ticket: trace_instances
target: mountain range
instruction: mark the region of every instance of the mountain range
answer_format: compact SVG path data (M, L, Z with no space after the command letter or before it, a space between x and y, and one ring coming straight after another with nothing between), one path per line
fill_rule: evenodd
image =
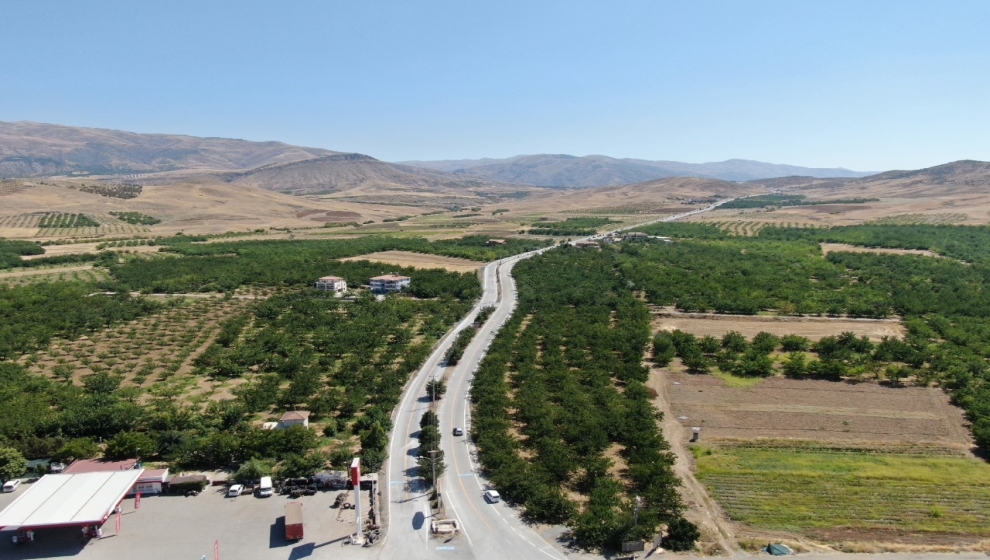
M821 169L739 160L699 164L614 158L605 156L529 155L503 159L385 162L363 154L296 146L274 141L265 142L165 134L151 134L20 121L0 123L0 178L66 174L119 175L141 175L144 182L173 182L197 174L214 174L229 182L250 184L293 194L331 193L366 185L420 190L434 188L446 189L507 188L517 185L552 187L589 187L638 183L669 177L681 176L741 181L800 175L812 177L860 177L868 174L840 168Z
M738 181L744 181L792 176L806 176L820 178L843 178L868 176L871 172L859 172L841 168L812 168L739 159L697 164L669 161L656 161L637 159L619 159L601 155L592 155L580 157L568 155L541 154L537 155L522 155L504 159L417 161L405 161L400 163L424 168L482 177L503 182L552 187L586 187L615 185L649 181L667 177L688 176Z

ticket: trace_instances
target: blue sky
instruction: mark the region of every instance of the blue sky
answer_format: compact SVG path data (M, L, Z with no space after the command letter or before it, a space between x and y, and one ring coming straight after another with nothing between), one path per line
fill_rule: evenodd
M0 2L0 120L26 120L129 130L268 140L366 153L385 160L504 157L525 153L590 154L697 162L742 158L799 165L875 170L918 168L960 159L990 159L990 2L772 1L691 2L471 1L87 2L33 0Z

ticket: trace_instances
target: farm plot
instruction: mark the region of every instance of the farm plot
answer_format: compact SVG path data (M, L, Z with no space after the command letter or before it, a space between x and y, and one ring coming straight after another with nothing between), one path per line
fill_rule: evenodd
M910 254L934 257L940 257L943 256L928 250L912 249L897 249L874 247L864 247L840 243L823 243L820 244L823 254L827 254L833 252L860 252L884 254Z
M815 342L824 336L837 336L844 332L852 332L859 336L865 336L874 342L879 341L885 336L901 338L906 332L900 321L893 319L864 319L762 315L754 316L715 314L711 313L686 313L678 312L672 307L651 306L653 313L653 330L672 331L676 329L700 336L710 335L720 337L731 331L736 331L750 339L760 332L767 332L779 336L793 334L806 337Z
M477 262L459 258L403 251L393 250L373 253L342 259L344 261L352 261L365 260L390 264L402 267L427 268L439 268L454 272L474 272L482 265Z
M0 273L0 285L14 286L37 282L70 281L97 282L102 280L106 280L108 276L104 270L96 269L90 264L82 264L47 268L29 269Z
M836 442L905 442L928 443L951 447L964 454L972 444L961 410L950 405L948 397L941 389L922 387L888 387L870 382L854 383L817 380L797 380L778 377L769 378L752 387L728 387L724 381L715 376L667 372L667 394L672 412L678 417L686 417L690 426L702 426L706 438L784 438Z
M897 542L912 544L968 544L990 535L990 465L974 458L921 456L908 453L871 453L869 449L838 449L767 448L718 444L712 447L694 447L699 478L708 486L728 516L734 521L752 526L802 533L831 543L858 534L858 540Z
M165 390L182 394L196 387L196 379L191 379L189 362L211 338L221 321L243 310L248 301L239 299L208 298L189 301L182 298L169 299L169 308L162 312L70 341L60 341L53 344L46 351L22 356L19 361L33 372L79 383L83 376L95 373L107 372L122 377L122 385L150 389L153 393Z

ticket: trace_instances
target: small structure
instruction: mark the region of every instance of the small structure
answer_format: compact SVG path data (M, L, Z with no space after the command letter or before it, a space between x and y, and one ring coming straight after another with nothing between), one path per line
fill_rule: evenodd
M164 484L168 477L169 469L151 469L145 470L132 489L131 494L140 493L144 495L155 494L160 494Z
M369 284L372 291L380 293L400 291L410 285L411 278L395 274L390 272L389 274L378 276L370 279Z
M337 293L345 293L347 290L347 286L346 282L343 278L335 276L325 276L318 279L315 283L316 288L323 291L331 291Z
M275 429L284 429L294 425L300 425L308 428L310 412L308 411L294 410L296 411L289 411L283 414L278 423Z
M346 489L349 481L347 471L322 471L314 474L312 478L315 481L322 487L330 489Z
M18 528L22 530L32 530L51 527L84 527L97 528L103 524L143 474L142 469L126 469L112 472L108 471L71 474L46 474L0 512L0 528Z
M492 238L487 241L488 246L489 245L505 245L507 240L503 239L498 239Z
M575 244L576 247L581 248L600 248L599 244L594 241L577 241Z
M648 234L644 232L634 231L626 232L622 235L624 239L637 240L644 240L649 238Z
M435 536L448 536L457 534L460 530L458 520L454 519L443 519L439 520L435 520L431 522L431 533Z
M128 459L120 461L108 461L100 459L81 459L75 461L63 470L63 474L76 474L128 470L138 468L138 463L137 459Z

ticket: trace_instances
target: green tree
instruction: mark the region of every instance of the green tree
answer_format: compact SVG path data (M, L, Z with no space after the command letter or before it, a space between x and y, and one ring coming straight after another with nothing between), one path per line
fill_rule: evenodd
M667 528L667 535L662 542L662 546L667 549L673 551L685 551L693 549L697 540L700 538L700 531L696 525L681 516L670 523Z
M0 447L0 483L4 483L25 473L28 467L28 462L18 450L8 447Z
M789 377L796 378L804 377L808 372L808 368L806 356L803 352L794 351L790 353L785 361L783 362L782 367L784 374Z
M429 380L426 386L427 394L432 401L440 400L445 393L446 389L446 384L444 380L440 379Z
M304 477L308 478L325 467L328 459L326 455L318 452L313 452L302 455L293 453L286 456L284 460L278 467L278 475L283 478L293 478Z
M147 457L155 455L157 448L156 442L148 434L141 432L121 432L116 435L108 442L104 451L104 455L107 459L114 460L121 460L130 458Z
M417 467L419 476L425 480L427 484L434 484L433 474L435 469L437 480L441 477L445 471L446 467L444 459L444 454L442 450L436 450L435 455L421 448L420 454L417 458Z
M67 464L79 459L87 459L95 457L100 454L100 449L95 442L88 438L75 438L64 443L58 451L51 457L55 461Z

